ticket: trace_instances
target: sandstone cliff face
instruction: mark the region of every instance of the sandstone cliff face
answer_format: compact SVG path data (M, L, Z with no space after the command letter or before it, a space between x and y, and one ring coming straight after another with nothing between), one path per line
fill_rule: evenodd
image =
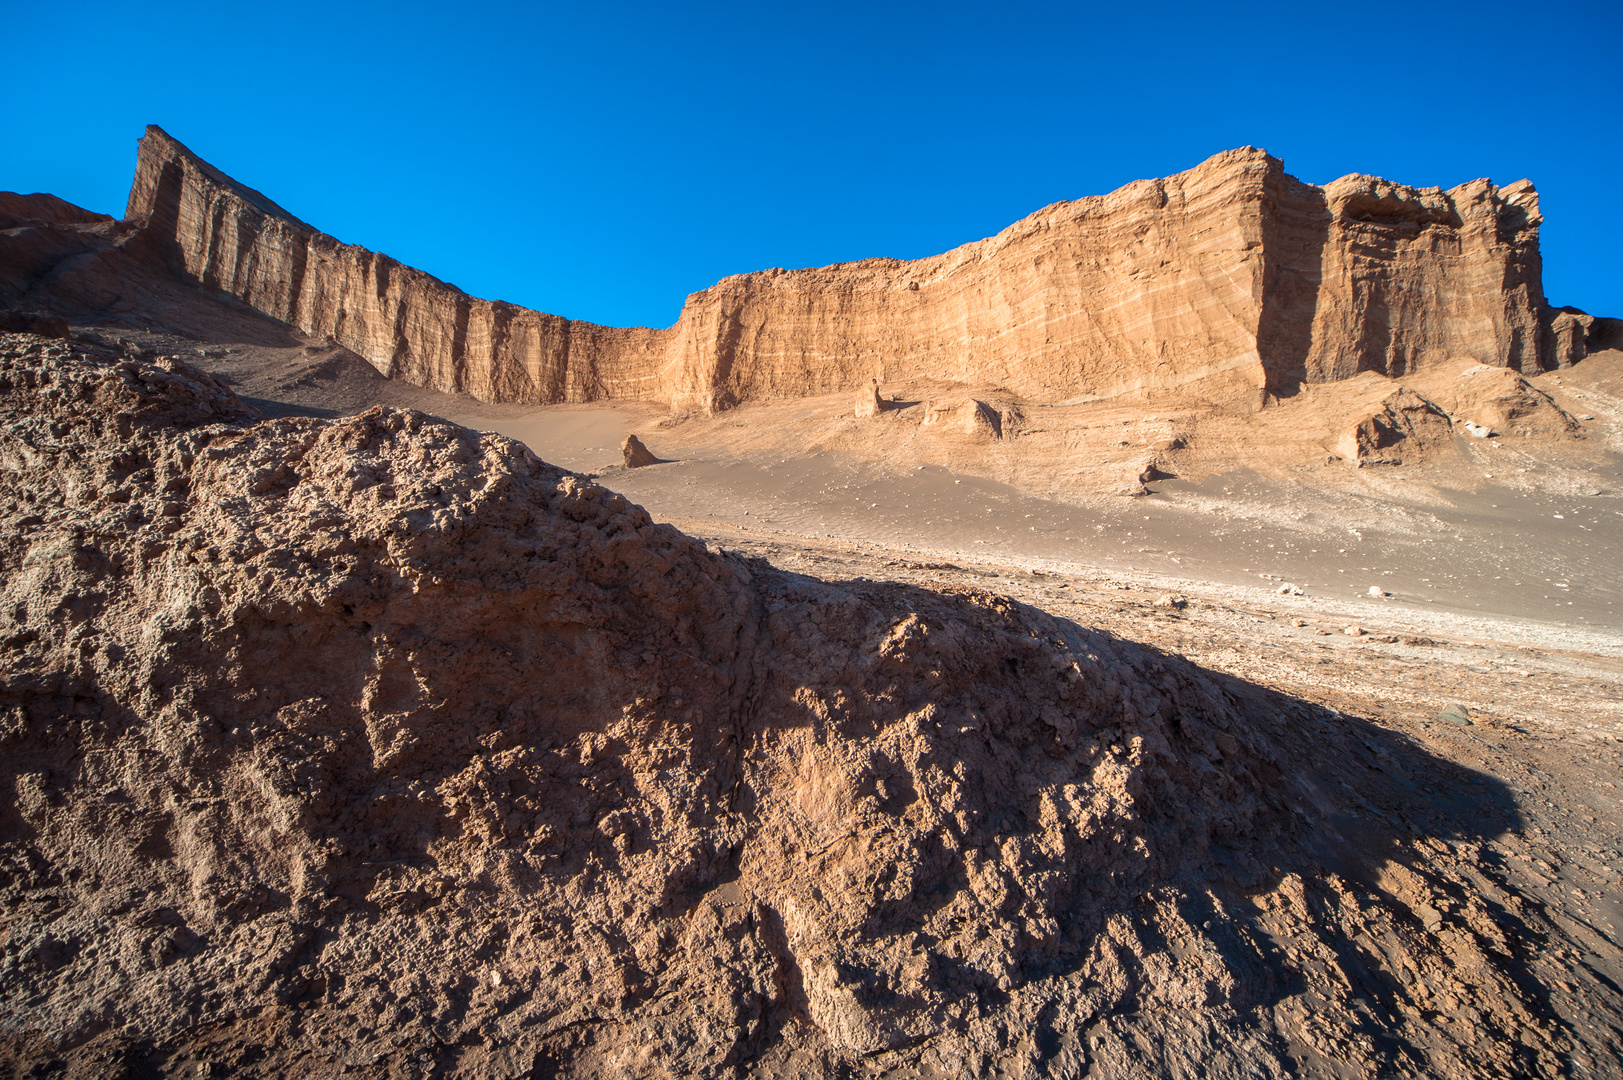
M874 259L810 270L771 270L731 277L691 297L671 330L606 328L472 297L418 270L326 236L206 164L156 127L142 141L126 219L141 224L182 273L309 332L327 334L396 378L494 401L549 403L632 398L663 401L680 410L712 411L755 400L855 390L873 379L944 378L1042 401L1182 394L1255 406L1299 383L1340 379L1368 370L1397 376L1452 357L1530 372L1573 352L1572 338L1547 332L1540 278L1537 195L1526 181L1502 189L1478 180L1445 192L1350 175L1320 188L1287 176L1280 161L1252 147L1225 152L1184 173L1045 208L993 237L915 262Z
M1348 175L1319 189L1277 172L1268 183L1271 212L1265 212L1265 285L1260 335L1272 385L1331 381L1373 370L1396 378L1454 357L1534 373L1547 365L1542 357L1545 312L1537 238L1540 219L1536 192L1526 180L1500 189L1481 179L1449 190L1409 188L1370 176Z
M644 329L620 329L575 322L497 301L478 300L437 279L380 254L337 241L292 216L263 195L224 176L154 126L143 139L125 220L142 225L159 253L184 275L309 333L328 335L374 364L384 374L440 390L466 392L486 401L553 403L654 397L652 376L668 333Z

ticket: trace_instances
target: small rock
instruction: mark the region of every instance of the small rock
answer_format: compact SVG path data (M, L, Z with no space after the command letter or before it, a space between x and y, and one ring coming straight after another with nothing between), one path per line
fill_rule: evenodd
M1353 637L1360 637L1365 635L1366 631L1362 628L1358 626L1348 626L1343 629L1343 634Z
M1468 726L1472 723L1468 708L1458 703L1452 703L1446 709L1438 714L1438 718L1462 726Z
M1368 590L1368 595L1375 597L1384 597L1390 595L1378 586L1370 586Z
M628 434L624 440L621 447L625 468L636 468L663 462L653 455L635 434Z
M1330 631L1320 628L1315 631L1316 636L1330 636Z
M1187 599L1181 595L1166 594L1156 600L1153 605L1158 608L1181 610L1187 606Z
M1291 620L1291 625L1298 627L1304 627L1308 625L1306 621L1300 618Z
M1304 590L1299 586L1290 583L1286 583L1281 585L1274 591L1279 595L1284 595L1299 596L1304 595Z
M853 413L855 417L864 418L876 416L887 408L887 404L881 396L877 379L873 379L870 386L861 389L857 394Z
M1465 421L1464 426L1469 434L1475 438L1485 438L1490 437L1496 433L1489 428L1473 421Z

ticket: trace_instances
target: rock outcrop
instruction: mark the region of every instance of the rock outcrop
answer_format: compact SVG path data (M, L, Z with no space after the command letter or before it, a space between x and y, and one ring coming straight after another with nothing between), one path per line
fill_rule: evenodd
M662 463L663 460L654 455L635 434L628 434L624 439L621 446L623 463L625 468L637 468Z
M1284 1076L1358 1052L1371 1069L1396 1074L1555 1075L1560 1033L1513 969L1514 916L1467 893L1435 935L1408 913L1429 886L1387 894L1351 879L1357 852L1429 852L1370 805L1352 849L1321 805L1337 762L1397 764L1417 751L1383 733L977 591L818 581L713 552L596 485L543 463L512 440L385 407L338 420L254 418L220 381L183 363L19 335L0 337L0 905L7 925L0 979L0 1069L20 1075L690 1076L847 1074L876 1060L923 1075L1081 1073ZM1446 992L1482 1011L1457 1032L1426 1004ZM1286 943L1301 973L1275 977Z
M986 402L973 398L961 399L933 400L926 403L921 423L926 426L939 425L945 430L953 431L979 439L997 439L1003 436L1003 417L999 410Z
M877 378L857 391L853 407L853 415L858 418L869 418L877 416L885 411L886 404L881 395Z
M731 277L689 297L676 326L665 330L606 328L473 297L388 257L332 239L214 169L155 126L142 139L125 221L139 225L180 273L310 333L330 335L393 377L494 401L545 403L634 398L664 401L681 410L711 411L766 398L855 391L873 379L942 378L966 384L997 384L1016 396L1045 401L1189 394L1256 405L1298 383L1342 379L1366 370L1401 376L1438 361L1465 358L1526 372L1572 360L1584 336L1547 313L1540 283L1538 196L1526 181L1501 189L1482 179L1442 192L1353 175L1319 188L1290 178L1279 160L1250 147L1222 153L1184 173L1045 208L989 238L922 260L871 259L805 271L776 269Z
M1612 349L1623 349L1623 320L1612 318L1596 318L1575 308L1565 307L1548 312L1545 342L1544 364L1546 368L1569 367L1591 353Z
M365 249L342 243L297 219L260 193L227 178L154 126L143 137L125 217L149 235L154 250L184 276L309 333L326 335L365 358L386 375L436 389L464 391L486 401L549 403L655 396L655 377L669 332L603 327L547 315L498 301L477 300L432 276Z
M1432 446L1449 438L1452 433L1452 422L1448 414L1431 402L1406 387L1401 387L1379 403L1375 411L1355 422L1337 444L1336 451L1344 459L1360 466L1402 464L1404 453L1423 453Z
M1497 432L1521 436L1562 437L1577 433L1583 426L1545 393L1513 371L1481 365L1467 367L1451 380L1438 380L1435 390L1428 390L1428 396L1448 412L1453 419Z
M109 222L113 220L110 216L81 208L56 196L44 193L24 194L0 191L0 230L32 225L79 225Z

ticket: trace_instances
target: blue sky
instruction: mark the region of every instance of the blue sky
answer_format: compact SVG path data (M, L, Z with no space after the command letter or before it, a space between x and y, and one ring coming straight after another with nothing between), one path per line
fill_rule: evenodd
M1227 147L1260 145L1312 183L1360 171L1419 186L1531 177L1542 193L1546 291L1553 302L1623 317L1623 4L1071 4L563 5L473 4L12 4L5 13L10 49L0 72L0 189L51 192L99 211L122 213L139 134L154 121L212 163L337 238L386 252L478 295L608 324L670 325L687 294L731 273L877 256L920 257L989 235L1046 204L1185 169Z

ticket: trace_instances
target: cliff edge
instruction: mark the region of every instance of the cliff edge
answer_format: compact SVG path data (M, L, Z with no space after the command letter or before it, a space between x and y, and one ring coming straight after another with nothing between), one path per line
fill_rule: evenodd
M689 297L674 328L607 328L476 297L383 255L334 240L215 169L154 125L142 138L127 213L182 275L309 333L329 335L393 378L491 401L543 404L619 399L657 400L681 410L710 412L751 401L853 390L872 379L945 378L968 384L992 383L1037 402L1194 394L1203 401L1261 403L1302 383L1340 380L1368 370L1399 377L1436 362L1464 359L1529 373L1582 357L1584 326L1548 309L1541 290L1538 195L1527 180L1501 188L1479 179L1443 192L1352 174L1320 188L1287 175L1280 160L1250 146L1222 153L1183 173L1044 208L994 236L924 260L872 259L806 270L773 269L731 277Z

